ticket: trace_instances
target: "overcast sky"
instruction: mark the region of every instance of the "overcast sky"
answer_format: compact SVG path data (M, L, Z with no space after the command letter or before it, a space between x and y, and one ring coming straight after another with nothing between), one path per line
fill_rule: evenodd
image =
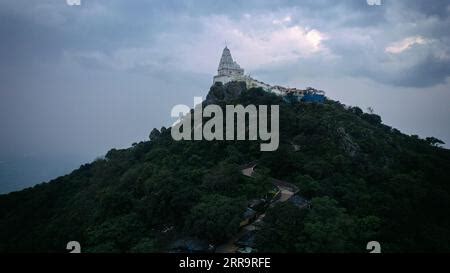
M216 70L222 50L226 42L235 60L254 77L267 83L302 88L309 86L324 90L330 98L365 109L371 105L384 122L409 134L417 134L422 137L435 136L450 144L450 0L382 0L381 6L370 6L363 0L343 0L267 1L257 0L235 1L166 0L162 1L96 0L81 0L81 6L68 6L65 0L1 0L0 8L0 193L20 188L61 174L114 148L128 147L134 142L146 139L152 128L170 124L170 109L178 103L192 105L194 96L206 96ZM40 167L30 162L46 163ZM41 175L36 175L36 168L41 169Z

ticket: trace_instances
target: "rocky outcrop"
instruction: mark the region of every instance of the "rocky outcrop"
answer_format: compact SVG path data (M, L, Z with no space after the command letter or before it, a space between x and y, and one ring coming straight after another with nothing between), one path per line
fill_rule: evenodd
M247 91L246 82L239 82L233 81L235 82L230 82L224 85L220 82L215 83L210 89L205 102L207 104L211 104L223 102L229 102L238 98L242 92Z
M351 157L354 157L359 153L360 149L359 145L355 142L351 136L347 133L343 127L338 127L337 132L340 138L340 141L341 147L344 151L347 154Z

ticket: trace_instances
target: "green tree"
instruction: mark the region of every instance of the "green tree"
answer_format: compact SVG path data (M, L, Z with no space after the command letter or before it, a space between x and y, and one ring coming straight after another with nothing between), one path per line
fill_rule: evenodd
M309 199L313 197L315 197L319 195L321 191L321 187L319 183L320 182L315 181L311 176L307 175L301 175L296 178L296 183L298 186L300 191L300 195Z
M304 219L307 212L306 210L301 210L287 201L286 203L280 203L275 206L266 212L266 215L264 219L264 224L261 230L257 234L256 241L258 252L270 252L279 253L296 252L296 244L302 235L303 225Z
M161 133L158 129L154 128L151 132L149 136L149 139L152 141L154 141L160 137Z
M427 143L433 146L439 147L437 146L443 145L446 143L441 140L434 137L427 137L425 140Z
M225 161L220 162L220 163L204 176L202 185L207 191L212 192L219 194L230 196L236 195L238 193L241 182L242 184L243 178L237 165L231 164Z
M149 237L145 237L139 241L136 245L132 247L130 251L134 253L154 253L160 251L160 249L158 249L157 244L154 239L148 238Z
M313 198L311 204L311 208L306 217L304 223L304 229L300 241L296 244L297 251L304 252L313 252L325 253L351 251L355 249L351 239L354 232L355 224L352 218L346 213L345 209L338 207L337 201L328 197Z
M189 233L200 238L204 238L214 243L222 242L237 233L244 209L245 203L242 199L238 199L214 194L205 197L202 202L192 208L186 222L185 230Z

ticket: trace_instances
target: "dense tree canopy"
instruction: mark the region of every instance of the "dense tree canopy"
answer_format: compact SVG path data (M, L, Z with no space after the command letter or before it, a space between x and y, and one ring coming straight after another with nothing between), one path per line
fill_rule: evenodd
M257 249L264 252L363 252L368 241L377 240L383 245L383 252L450 251L450 183L448 178L450 167L450 151L437 147L441 142L434 138L423 139L406 135L382 123L379 116L329 100L322 104L308 103L285 103L281 98L258 89L242 90L231 93L240 95L218 103L263 104L280 104L280 148L273 152L260 152L258 141L173 141L169 129L152 130L149 141L134 144L131 148L121 150L113 149L102 158L82 166L70 174L25 190L0 196L0 251L36 251L45 252L64 251L68 241L78 240L86 252L144 252L167 251L170 244L179 238L193 236L215 244L225 241L237 232L245 207L251 199L263 197L272 188L269 177L285 180L298 186L303 197L311 200L310 207L301 209L288 202L268 208L261 229L257 233ZM258 177L250 178L240 175L239 166L256 160L258 160ZM216 97L228 89L227 85L213 87ZM233 90L246 87L233 85Z

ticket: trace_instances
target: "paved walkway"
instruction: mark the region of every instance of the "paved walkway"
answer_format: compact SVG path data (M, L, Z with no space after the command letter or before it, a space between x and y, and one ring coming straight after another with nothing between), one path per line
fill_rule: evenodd
M259 215L254 222L242 227L238 233L226 243L218 246L215 251L217 253L235 253L240 248L235 244L246 232L255 230L258 228L254 225L256 222L260 222L265 218L265 213ZM286 202L294 195L298 192L298 188L294 185L287 182L271 178L272 184L278 188L279 192L279 198L273 201L271 205L272 207L275 203L282 202ZM252 163L245 165L241 171L243 175L249 177L253 177L255 171L256 163Z
M286 188L280 187L279 187L281 194L279 199L277 200L280 202L285 202L291 198L295 193L292 191Z
M253 177L254 171L255 166L256 168L256 164L252 165L246 168L241 170L242 174L245 176L249 177Z

